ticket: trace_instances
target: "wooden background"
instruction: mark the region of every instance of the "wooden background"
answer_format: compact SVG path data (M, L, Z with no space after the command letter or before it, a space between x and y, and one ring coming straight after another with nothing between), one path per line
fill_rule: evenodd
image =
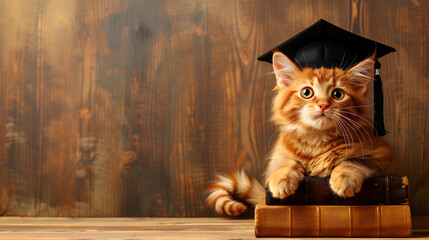
M215 174L242 167L255 176L261 176L270 136L275 130L267 121L275 81L269 64L255 61L257 56L322 18L351 31L393 46L398 52L381 59L386 104L385 113L389 142L394 146L397 157L395 173L409 176L412 214L429 215L429 67L429 1L410 0L346 1L341 0L307 1L153 0L138 1L96 0L1 0L0 5L0 215L41 216L216 216L204 203L204 190Z

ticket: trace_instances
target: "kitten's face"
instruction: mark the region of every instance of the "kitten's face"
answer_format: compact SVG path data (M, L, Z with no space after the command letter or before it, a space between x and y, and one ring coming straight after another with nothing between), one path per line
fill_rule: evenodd
M365 60L349 70L318 68L320 69L305 68L302 70L298 69L286 56L281 53L275 53L273 59L273 64L277 79L277 88L279 92L275 99L273 108L274 112L273 120L287 129L302 129L303 125L307 129L325 130L336 131L336 129L347 128L354 125L356 120L356 114L362 115L364 108L354 107L365 105L367 97L367 85L372 76L371 72L374 64L372 58Z

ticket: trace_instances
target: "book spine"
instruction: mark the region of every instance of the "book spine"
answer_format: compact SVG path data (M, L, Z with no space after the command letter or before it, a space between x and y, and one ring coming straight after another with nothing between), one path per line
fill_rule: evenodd
M274 198L268 188L266 188L266 204L269 205L380 205L408 205L408 179L405 177L389 177L378 177L369 179L364 182L360 192L353 197L349 198L342 198L334 194L330 188L328 178L306 177L301 183L295 194L284 199Z
M256 237L355 237L407 237L411 236L411 215L409 205L375 206L280 206L268 206L264 205L264 207L257 206L255 210L255 233Z

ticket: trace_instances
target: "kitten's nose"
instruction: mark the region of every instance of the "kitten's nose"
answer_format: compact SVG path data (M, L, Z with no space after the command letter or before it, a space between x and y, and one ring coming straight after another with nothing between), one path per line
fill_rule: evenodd
M327 107L328 109L329 104L319 104L319 106L322 110L323 113L326 109Z

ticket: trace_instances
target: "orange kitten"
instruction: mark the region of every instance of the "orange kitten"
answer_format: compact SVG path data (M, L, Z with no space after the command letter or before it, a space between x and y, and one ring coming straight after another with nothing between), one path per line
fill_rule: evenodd
M363 180L392 162L391 151L383 138L373 136L373 127L367 116L367 86L372 77L374 62L373 56L363 61L346 71L337 68L333 69L321 68L317 69L305 68L302 71L282 53L278 52L273 55L273 66L276 76L278 93L274 100L273 111L273 122L280 127L281 134L274 147L266 173L266 182L275 197L284 198L294 193L304 175L325 177L331 175L330 182L332 190L341 197L350 197L359 191Z
M279 136L269 157L265 173L266 183L275 198L283 198L292 195L305 175L325 177L330 175L330 181L331 189L338 195L342 197L350 197L359 192L363 181L368 177L392 163L392 151L386 143L383 138L373 136L373 126L369 120L367 111L368 105L367 101L368 83L373 79L374 55L368 58L348 70L320 68L316 69L310 68L299 69L294 63L281 52L276 52L273 56L273 66L276 77L277 85L275 89L277 93L274 99L272 120L278 128ZM209 188L208 203L215 206L216 211L230 215L239 215L246 207L241 203L233 199L232 195L243 201L254 204L264 195L263 187L253 178L249 178L244 172L238 172L225 177L220 177L218 182Z

